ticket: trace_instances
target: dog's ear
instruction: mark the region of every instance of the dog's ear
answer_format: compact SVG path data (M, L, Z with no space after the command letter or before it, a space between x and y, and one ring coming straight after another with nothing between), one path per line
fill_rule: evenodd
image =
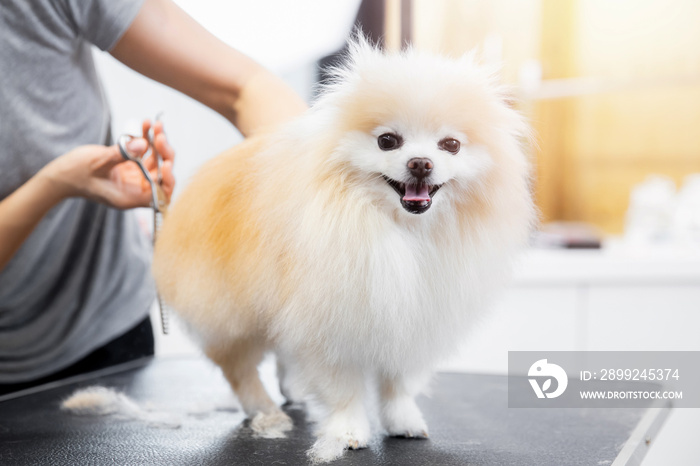
M477 83L481 83L495 98L501 105L502 112L500 121L507 123L507 130L529 145L534 147L536 143L534 133L518 110L522 103L522 95L517 86L503 83L503 62L491 59L484 53L483 48L478 47L464 53L457 61L463 72Z
M466 69L470 69L474 72L481 76L481 79L487 83L495 92L503 103L510 108L516 108L520 101L520 99L516 88L503 83L503 63L498 61L491 60L487 60L483 49L478 47L465 52L458 60L459 64Z
M381 53L381 46L378 42L374 42L369 35L365 34L360 23L353 28L353 29L347 41L347 47L353 54L356 49L370 49L378 53Z
M324 80L323 84L318 87L318 91L319 97L331 93L340 89L350 82L360 74L361 70L371 68L372 64L382 59L384 54L378 44L374 43L362 30L358 25L351 34L339 58L334 60L325 66L323 70Z
M361 28L356 27L347 42L347 53L345 57L345 66L349 69L355 71L367 63L381 58L384 54L379 45L371 40L371 38L364 34Z

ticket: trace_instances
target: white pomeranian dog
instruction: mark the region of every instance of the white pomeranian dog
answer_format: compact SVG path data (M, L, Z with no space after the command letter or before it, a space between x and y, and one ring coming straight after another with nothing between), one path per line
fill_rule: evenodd
M346 63L333 71L333 78L307 113L273 132L251 138L207 163L186 188L166 218L156 248L153 269L161 294L199 336L206 354L220 366L257 433L271 437L293 428L290 418L273 402L262 386L257 367L266 351L276 352L285 395L311 396L326 409L309 456L315 461L329 461L342 455L344 450L367 447L370 436L368 389L377 390L379 419L388 436L427 437L429 431L414 398L426 384L437 362L454 352L477 317L506 280L514 254L526 243L535 218L529 183L530 165L521 145L529 130L495 81L493 73L477 65L470 54L456 61L408 50L387 55L360 38L352 42Z

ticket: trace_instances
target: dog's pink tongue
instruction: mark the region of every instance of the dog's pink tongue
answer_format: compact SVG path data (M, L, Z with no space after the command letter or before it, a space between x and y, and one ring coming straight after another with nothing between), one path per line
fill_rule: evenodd
M405 194L403 198L404 201L430 201L429 190L429 186L424 183L419 184L421 185L413 184L405 184Z

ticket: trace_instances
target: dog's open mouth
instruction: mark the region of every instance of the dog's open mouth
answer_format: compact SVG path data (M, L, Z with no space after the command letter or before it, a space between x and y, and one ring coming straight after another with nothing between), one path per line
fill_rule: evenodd
M426 183L422 180L418 180L414 183L405 183L397 181L383 175L383 177L390 186L400 195L403 208L407 211L414 214L421 214L425 212L431 207L433 195L439 190L442 185L431 185Z

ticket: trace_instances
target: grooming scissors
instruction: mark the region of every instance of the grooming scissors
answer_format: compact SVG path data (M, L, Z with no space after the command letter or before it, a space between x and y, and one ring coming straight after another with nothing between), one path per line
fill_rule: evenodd
M162 224L163 214L167 207L167 200L162 189L162 158L155 147L154 138L154 130L152 126L147 133L147 141L149 146L145 153L141 156L133 155L126 147L131 140L139 137L128 134L122 134L118 140L118 146L121 154L124 159L136 163L150 186L152 199L151 204L154 213L153 230L153 244L154 246ZM160 294L157 291L157 300L159 307L163 334L169 334L169 317L167 308ZM157 180L154 181L149 172L146 168L143 162L149 157L154 157L157 168ZM156 117L155 122L160 121L161 115L160 112Z

